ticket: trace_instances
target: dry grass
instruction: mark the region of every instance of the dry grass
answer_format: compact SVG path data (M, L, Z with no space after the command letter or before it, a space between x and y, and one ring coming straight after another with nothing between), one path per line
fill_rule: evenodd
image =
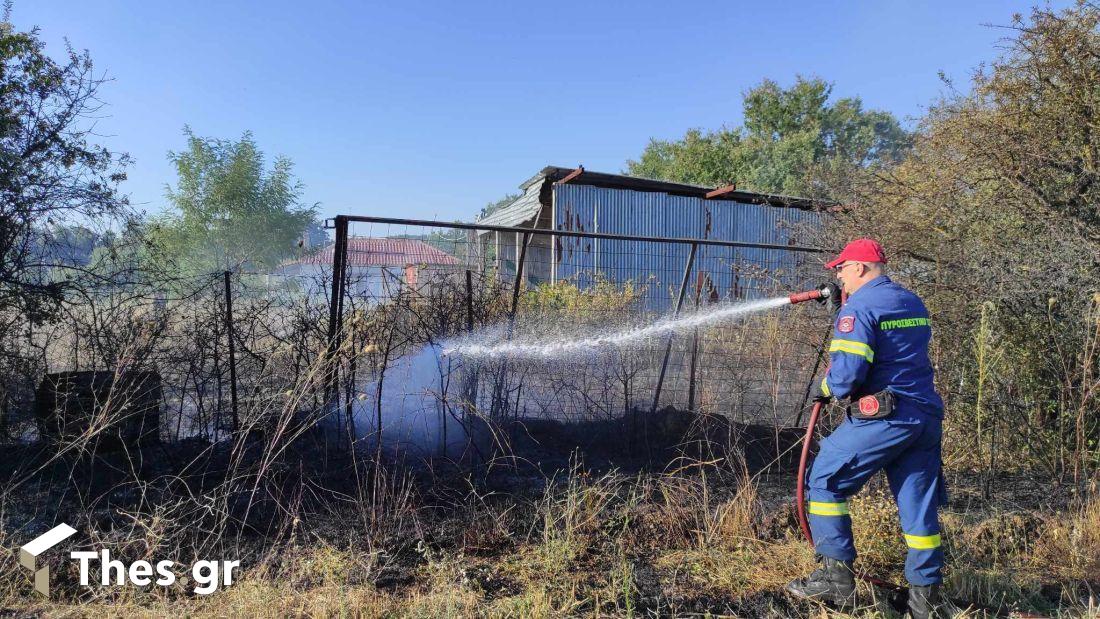
M1100 574L1100 500L1094 499L1066 518L1051 519L1040 535L1036 544L1034 556L1035 568L1040 569L1053 568L1060 579L1071 580L1097 579Z
M351 518L359 508L329 515L332 528L303 528L275 552L255 553L235 585L207 597L192 596L183 586L167 590L96 590L77 599L72 589L63 590L58 600L48 603L30 594L26 576L11 558L3 566L2 607L51 616L233 616L444 617L677 616L708 613L717 616L834 616L824 607L797 605L782 595L783 584L813 568L812 554L785 517L786 505L767 504L757 484L735 477L639 475L608 474L591 478L578 468L531 498L474 496L446 511L411 506L415 494L398 492L373 499L393 517L369 522ZM1094 501L1065 514L945 514L950 563L948 582L953 595L983 604L1037 608L1065 617L1097 617L1095 597L1090 611L1087 592L1090 585L1095 596L1100 565L1100 502ZM896 512L884 488L874 485L852 504L862 568L898 578L904 547L897 534ZM897 617L883 596L864 588L865 605L849 617ZM3 539L4 546L15 549L14 540Z

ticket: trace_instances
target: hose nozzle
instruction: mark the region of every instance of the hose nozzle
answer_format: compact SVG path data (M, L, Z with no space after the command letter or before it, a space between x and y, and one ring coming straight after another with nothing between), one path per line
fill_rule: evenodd
M815 301L824 302L831 300L838 300L840 296L838 287L833 283L827 283L810 290L789 295L790 304L795 304L813 300Z

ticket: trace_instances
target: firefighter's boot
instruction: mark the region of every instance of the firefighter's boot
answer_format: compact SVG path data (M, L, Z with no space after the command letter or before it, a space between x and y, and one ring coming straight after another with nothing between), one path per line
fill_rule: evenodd
M914 619L944 619L951 616L948 609L948 603L942 594L942 584L934 584L926 586L911 585L909 589L908 608L910 617Z
M855 602L855 583L853 565L851 561L842 561L828 557L818 555L817 560L823 564L808 577L796 580L787 585L787 591L798 598L830 602L843 607L853 606Z

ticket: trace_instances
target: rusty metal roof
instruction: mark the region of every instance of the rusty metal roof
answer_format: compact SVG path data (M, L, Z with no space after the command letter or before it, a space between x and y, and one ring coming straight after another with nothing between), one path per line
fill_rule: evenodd
M809 211L824 211L835 203L790 196L734 190L727 190L717 194L714 188L583 170L579 175L575 169L553 166L548 166L519 186L525 191L518 199L476 222L480 224L506 226L524 226L535 218L543 207L549 208L549 192L544 189L548 183L553 184L569 177L568 184L614 189L661 193L677 196L711 199L716 202L723 201L791 208Z
M578 185L587 185L604 188L656 192L682 196L704 198L713 193L716 188L591 171L585 170L580 174L575 176L568 183ZM823 210L835 203L798 197L738 190L731 190L714 197L714 199L815 211ZM559 181L574 173L575 169L553 166L547 166L524 184L535 183L542 179L553 182Z
M348 237L348 246L347 259L349 267L366 267L379 266L402 267L412 264L441 265L451 266L461 264L459 260L443 251L423 241L415 239L391 238ZM334 243L330 243L315 254L292 261L285 264L312 264L329 265L333 264Z

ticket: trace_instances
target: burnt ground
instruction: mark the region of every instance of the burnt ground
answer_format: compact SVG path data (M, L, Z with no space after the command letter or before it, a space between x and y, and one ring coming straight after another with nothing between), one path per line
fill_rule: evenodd
M733 496L748 474L754 481L762 513L758 533L762 540L785 540L798 535L792 501L800 431L741 425L667 410L625 432L623 419L571 424L522 418L505 430L507 452L489 462L433 462L414 466L421 517L428 519L421 535L396 541L390 549L391 561L371 579L375 588L396 594L420 589L425 547L464 554L473 559L463 573L490 599L513 595L521 585L493 567L515 555L531 537L531 516L546 487L572 473L591 478L612 470L629 475L673 472L694 479L701 470L714 471L712 482L716 502ZM8 446L0 463L0 488L29 471L36 471L33 480L5 494L5 534L21 539L41 533L58 520L79 512L77 521L107 532L131 523L121 514L200 495L223 484L232 455L227 446L193 440L153 445L136 451L84 452L51 459L57 448L41 444ZM280 534L282 506L295 500L297 513L324 513L329 503L349 494L360 470L347 452L329 447L319 436L306 436L288 449L269 470L264 496L234 514L235 531L261 546L271 536ZM1044 525L1039 515L1066 510L1076 498L1066 485L1034 473L1004 472L991 479L971 473L949 474L951 502L946 511L985 519L973 537L995 550L1008 528L1027 538ZM716 594L684 582L673 586L653 551L639 548L633 558L637 612L664 616L673 607L677 615L709 614L751 617L808 616L818 607L793 601L778 587L743 595ZM502 514L519 505L510 533L485 535L474 525L456 534L455 523L467 518L457 498L473 488ZM597 548L592 556L578 558L578 567L597 575L607 571L606 559ZM317 535L347 538L339 523L312 526ZM260 441L251 442L243 461L252 463L259 458ZM310 493L296 492L306 482Z

